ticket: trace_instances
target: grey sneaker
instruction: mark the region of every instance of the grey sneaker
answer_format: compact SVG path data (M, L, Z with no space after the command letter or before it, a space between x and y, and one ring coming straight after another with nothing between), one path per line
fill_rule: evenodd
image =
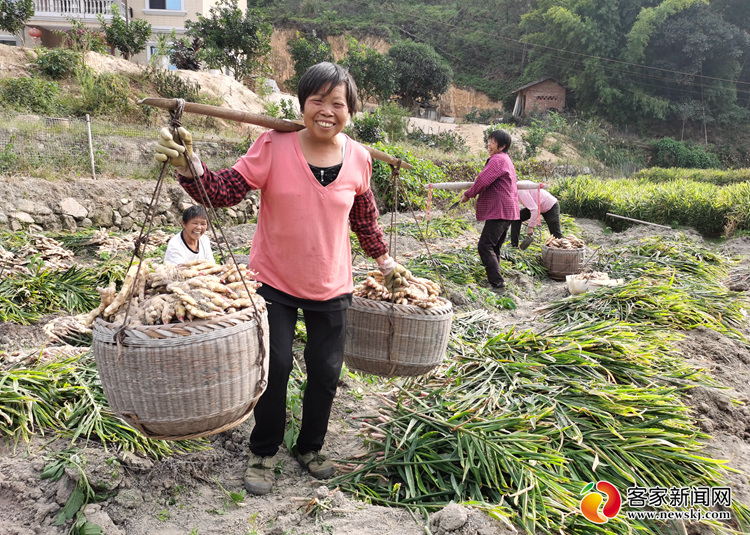
M331 477L335 471L335 465L328 459L315 450L304 454L297 454L296 458L302 467L306 469L315 479L326 479Z
M248 467L244 476L244 487L250 494L257 495L263 495L270 492L275 481L273 473L273 457L263 457L250 453L248 463Z
M501 283L501 285L491 287L491 291L497 295L501 296L506 295L507 290L505 285Z

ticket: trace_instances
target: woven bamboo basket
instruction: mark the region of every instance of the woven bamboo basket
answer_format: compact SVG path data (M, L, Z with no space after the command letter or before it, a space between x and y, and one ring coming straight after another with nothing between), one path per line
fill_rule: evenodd
M259 338L259 322L251 308L226 316L184 323L148 326L139 325L125 328L121 346L116 342L115 335L122 326L97 319L93 327L93 350L105 395L113 412L148 438L170 440L197 438L225 431L238 425L248 418L267 384L268 366L268 324L267 313L264 306L259 320L263 335L262 351Z
M585 257L585 248L573 249L564 249L549 247L546 245L542 245L542 264L547 269L549 277L555 280L565 281L567 275L579 274L583 268Z
M452 306L449 300L439 298L442 305L428 309L410 305L396 305L391 303L371 300L354 296L352 305L347 312L347 321L344 360L350 369L385 377L422 375L437 367L443 360L448 343L452 321Z

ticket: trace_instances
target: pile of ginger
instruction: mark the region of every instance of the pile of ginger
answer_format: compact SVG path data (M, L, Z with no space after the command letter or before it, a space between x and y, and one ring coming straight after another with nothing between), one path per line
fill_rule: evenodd
M405 304L417 306L425 309L437 307L445 303L438 298L440 291L440 286L433 281L425 278L416 277L409 272L406 278L406 286L402 287L398 292L391 294L386 287L383 275L380 271L370 271L364 281L355 287L354 295L363 298L380 301L390 301L396 304Z
M88 328L98 316L110 323L123 323L127 310L128 324L157 325L211 318L236 312L246 308L256 308L261 312L265 307L265 302L255 293L260 283L254 280L255 274L244 264L235 264L231 260L223 265L207 261L200 260L178 265L168 263L154 264L143 262L131 266L125 277L120 291L116 293L114 282L107 288L96 288L101 298L101 305L79 319ZM128 311L128 298L132 297Z

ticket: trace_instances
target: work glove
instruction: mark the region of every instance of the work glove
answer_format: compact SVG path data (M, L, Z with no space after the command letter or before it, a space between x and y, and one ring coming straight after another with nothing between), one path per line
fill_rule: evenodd
M411 273L403 266L397 263L393 258L389 258L378 267L378 268L384 276L385 285L388 291L392 294L398 293L404 290L408 285L408 279L411 278Z
M159 140L155 147L155 159L161 163L166 162L176 167L176 170L182 175L188 177L194 177L188 164L188 158L192 162L198 177L203 176L203 167L199 157L193 152L192 145L192 135L183 127L178 127L178 133L185 146L176 143L169 128L165 127L159 131Z

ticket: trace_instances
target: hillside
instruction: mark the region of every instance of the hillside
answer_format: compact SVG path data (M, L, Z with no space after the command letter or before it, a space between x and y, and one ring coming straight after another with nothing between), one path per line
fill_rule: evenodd
M286 93L272 93L260 96L241 83L228 76L202 71L173 71L182 79L200 86L202 94L211 101L230 108L261 114L268 103L277 103L283 100L293 100L297 109L296 96ZM432 135L447 131L454 132L463 138L469 151L476 155L483 155L486 149L483 133L487 126L460 122L441 122L412 117L409 124L410 129L418 128ZM34 50L0 45L0 79L31 75L36 71L33 64ZM464 114L473 108L494 107L499 105L478 92L452 87L443 98L445 109ZM138 76L144 68L120 57L89 52L86 56L85 63L96 72ZM286 49L281 45L289 38L289 32L274 32L275 49L271 59L277 82L288 78L292 71L290 56L278 51ZM542 149L537 159L554 163L562 159L575 164L579 158L572 146L566 144L563 155L556 155ZM222 126L241 135L247 132L247 126L234 123L221 121ZM524 129L519 127L514 133L514 142L520 147L523 143L521 139ZM334 50L343 54L343 38ZM68 87L75 85L75 79L62 81Z

